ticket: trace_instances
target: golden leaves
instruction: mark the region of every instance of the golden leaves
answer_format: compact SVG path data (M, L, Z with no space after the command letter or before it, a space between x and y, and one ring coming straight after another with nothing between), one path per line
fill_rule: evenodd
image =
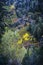
M24 40L20 39L19 39L17 43L18 44L22 44L22 41Z
M22 35L22 37L18 40L17 44L21 45L23 43L28 42L26 41L30 42L34 43L32 42L37 40L32 36L31 35L30 33L26 32L26 33Z

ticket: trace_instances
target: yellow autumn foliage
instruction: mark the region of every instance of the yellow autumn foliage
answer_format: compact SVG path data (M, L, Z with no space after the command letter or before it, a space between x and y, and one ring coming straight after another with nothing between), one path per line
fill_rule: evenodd
M22 44L22 41L24 40L20 39L19 39L17 43L18 44Z
M27 41L30 39L28 38L23 39L26 41Z
M33 39L35 42L36 39L29 34L31 33L26 33L22 35L21 39L18 40L17 44L22 44L24 42L29 41L33 42Z
M25 33L23 36L23 38L30 36L27 34L29 33Z
M23 38L26 42L27 40L28 42L30 35L29 33L25 33L23 36Z

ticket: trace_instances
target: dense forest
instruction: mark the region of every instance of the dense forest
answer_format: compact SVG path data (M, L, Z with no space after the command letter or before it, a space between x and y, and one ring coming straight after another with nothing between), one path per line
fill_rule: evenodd
M43 0L0 0L0 65L43 65Z

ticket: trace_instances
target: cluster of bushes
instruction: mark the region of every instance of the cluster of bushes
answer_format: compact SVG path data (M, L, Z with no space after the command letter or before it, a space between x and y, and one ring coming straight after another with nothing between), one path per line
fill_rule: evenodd
M4 0L5 1L2 0L0 3L1 8L0 11L1 12L0 17L1 18L0 23L0 41L1 39L0 48L0 65L22 65L20 64L25 65L41 65L42 64L43 65L43 17L41 15L43 14L37 14L39 15L35 14L38 4L38 0L23 0L19 1L19 0L14 1L15 6L15 10L18 17L22 17L21 18L25 16L26 17L27 15L28 19L29 25L30 26L26 27L26 30L24 26L24 30L22 27L22 32L19 28L19 33L17 29L14 31L10 29L8 28L10 27L6 28L7 27L5 23L4 22L10 21L8 20L4 20L5 12L7 12L7 10L3 9L3 6L5 6L4 2L5 4L5 2L8 3ZM35 47L34 44L36 43L33 43L33 45L29 43L30 34L33 36L33 40L35 38L38 42L40 46L39 47ZM24 41L28 41L28 45L29 44L31 45L26 47L28 48L26 50L24 46L20 46L20 44L25 43ZM19 23L22 24L27 21L22 20L21 19ZM29 13L28 12L31 11L30 13L31 13L33 14L30 14L30 18L29 15ZM15 24L13 24L17 26L19 24L17 23ZM23 36L23 39L20 39L22 38ZM29 35L27 34L30 33ZM32 12L35 12L33 13ZM22 41L23 40L23 43Z

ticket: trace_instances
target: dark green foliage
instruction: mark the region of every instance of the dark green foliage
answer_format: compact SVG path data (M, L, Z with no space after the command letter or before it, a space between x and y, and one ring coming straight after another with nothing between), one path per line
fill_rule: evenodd
M43 65L43 46L41 46L40 49L40 56L39 65Z
M29 57L29 48L27 51L27 55L26 53L22 61L22 65L29 65L30 60Z
M33 12L36 11L37 11L38 7L38 0L20 0L22 1L19 0L14 1L16 2L15 6L15 10L18 17L23 17L21 16L26 15L27 16L29 11Z
M39 5L39 10L43 15L43 0L38 0L39 2L39 3L38 7Z
M30 48L27 50L27 54L24 57L22 62L22 65L37 65L39 60L39 50L36 47L33 46L32 49L31 49L31 45ZM31 55L29 55L30 52L32 52L32 54ZM29 52L29 49L31 49L31 51ZM32 49L34 49L32 50Z
M33 19L30 20L30 24L27 30L30 31L31 34L38 40L42 37L43 33L43 21L42 17L41 17L37 15L36 19L35 20ZM34 15L33 14L33 16L34 16Z
M4 30L5 25L3 20L4 12L5 8L4 10L3 7L5 4L5 0L4 1L0 1L0 42L1 40L2 34L4 33L5 29Z
M43 36L40 40L40 44L39 55L39 60L38 64L41 65L43 65Z
M39 58L37 64L38 65L43 65L43 46L41 46L39 50Z
M8 61L8 58L0 54L0 65L7 65Z

